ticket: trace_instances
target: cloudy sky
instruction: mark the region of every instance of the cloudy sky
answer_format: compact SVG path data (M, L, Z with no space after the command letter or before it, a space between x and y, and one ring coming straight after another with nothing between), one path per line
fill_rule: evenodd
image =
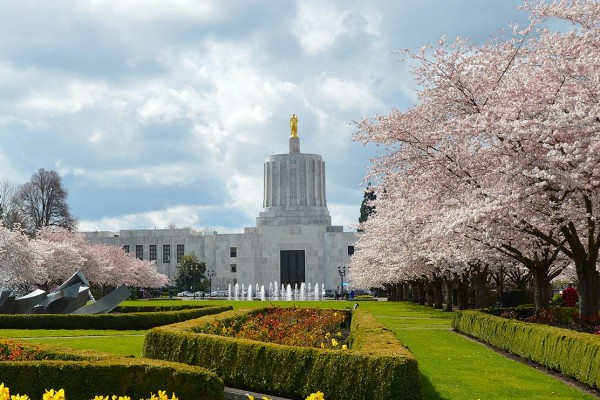
M295 0L70 0L36 1L0 1L0 180L24 184L38 168L59 171L69 192L68 202L81 230L104 230L165 228L168 224L218 232L241 232L244 226L253 226L262 206L262 165L268 155L288 152L289 115L298 114L302 152L321 154L326 162L328 203L333 223L350 229L357 222L367 164L377 150L351 141L354 120L389 112L390 108L407 109L415 100L414 83L407 65L401 62L397 49L416 49L445 35L452 38L460 35L482 43L512 22L525 24L528 16L516 8L522 1L504 0Z

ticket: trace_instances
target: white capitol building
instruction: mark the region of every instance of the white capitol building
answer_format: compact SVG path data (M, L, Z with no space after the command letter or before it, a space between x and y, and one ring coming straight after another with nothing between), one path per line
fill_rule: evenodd
M245 227L243 233L206 235L190 228L176 229L122 230L118 232L101 231L84 233L88 241L121 246L139 258L156 262L158 271L165 274L173 282L177 274L177 265L183 255L194 253L200 261L206 263L207 271L213 271L213 288L227 288L228 284L268 284L275 281L284 284L307 282L323 284L326 289L336 289L341 283L338 267L346 267L353 252L357 234L343 231L343 226L333 226L327 206L325 164L320 155L301 153L296 121L293 115L288 154L270 155L264 163L264 186L263 207L257 218L255 227Z

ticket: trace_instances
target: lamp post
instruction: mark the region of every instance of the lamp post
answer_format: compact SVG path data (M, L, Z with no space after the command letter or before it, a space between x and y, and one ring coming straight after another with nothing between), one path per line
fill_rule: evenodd
M341 282L340 288L342 297L343 297L344 290L343 286L344 276L346 275L346 271L345 266L343 267L338 266L338 272L340 276Z
M196 272L198 271L198 267L197 265L194 265L190 266L190 271L192 275L192 283L191 290L193 293L193 297L195 301L196 294L195 289L194 291L196 284Z
M207 272L207 274L209 278L209 299L213 298L212 297L212 276L214 275L214 271L211 270Z

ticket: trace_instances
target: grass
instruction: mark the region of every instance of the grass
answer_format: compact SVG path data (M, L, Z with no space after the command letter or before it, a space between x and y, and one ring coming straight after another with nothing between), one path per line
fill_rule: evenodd
M407 303L378 302L363 305L377 317L377 319L391 329L415 355L419 363L424 395L426 400L445 399L591 399L597 398L565 383L552 376L521 363L507 358L484 346L452 331L450 327L451 313Z
M452 331L450 327L452 314L446 312L408 303L378 302L360 302L360 307L370 310L384 324L392 330L415 355L419 363L425 400L494 399L593 399L597 398L565 383L552 376L521 363L507 358L482 345ZM90 349L128 355L141 356L144 331L48 330L0 330L0 336L24 338L35 342L52 343L60 346ZM343 309L350 308L353 303L344 301L332 301L277 302L210 300L181 300L177 304L194 304L231 305L235 308L262 307L269 305L314 307ZM173 305L173 300L151 301L155 305ZM139 301L128 301L123 304L139 304Z

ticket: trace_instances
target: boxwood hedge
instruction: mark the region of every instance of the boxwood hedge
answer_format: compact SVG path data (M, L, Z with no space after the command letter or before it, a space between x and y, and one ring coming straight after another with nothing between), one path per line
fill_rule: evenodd
M101 329L124 330L144 330L158 326L170 324L217 313L233 309L231 306L198 306L193 308L170 311L136 312L101 314L20 314L11 315L7 314L0 314L0 329Z
M456 330L476 338L493 346L537 363L580 381L594 388L600 388L600 336L539 324L529 323L516 320L503 318L478 311L456 311L453 316L452 327Z
M393 333L376 321L371 314L363 310L353 310L349 350L333 350L288 346L207 334L197 333L202 326L220 320L244 318L257 310L238 309L224 313L152 329L147 333L144 345L144 356L202 366L214 371L223 378L227 386L296 399L303 399L312 392L323 391L328 400L359 400L422 399L417 360L399 341Z
M22 348L39 349L41 361L0 361L0 380L15 394L26 394L33 399L41 399L45 391L51 389L64 389L68 399L76 400L91 399L98 395L127 395L133 399L148 398L152 394L164 389L170 396L173 392L181 399L224 399L224 385L222 380L212 372L200 367L164 361L124 357L83 350L63 349L48 345L33 345L24 343Z

